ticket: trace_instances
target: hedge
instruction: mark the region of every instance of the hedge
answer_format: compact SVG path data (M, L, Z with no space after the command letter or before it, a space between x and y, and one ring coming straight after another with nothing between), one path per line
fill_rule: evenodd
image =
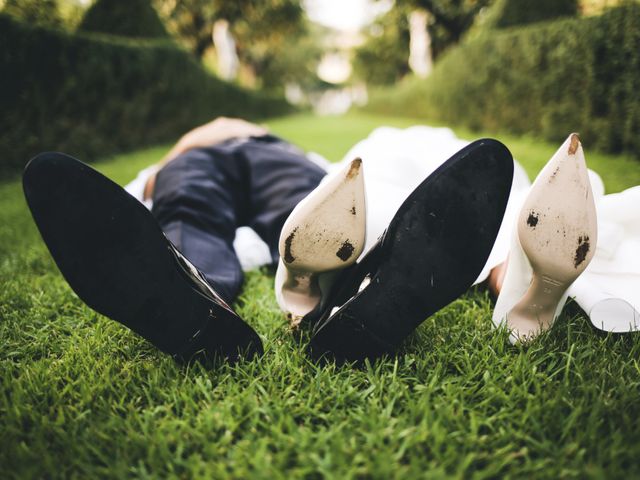
M64 151L88 161L113 153L155 143L173 141L188 129L219 115L241 116L247 118L259 118L286 113L291 108L283 99L245 90L209 75L189 54L168 41L128 40L96 34L73 35L64 32L26 25L0 14L0 177L16 174L31 157L44 149Z
M569 132L579 131L590 147L611 152L628 151L640 157L640 5L628 4L608 11L598 17L554 21L523 27L487 32L465 42L444 55L429 78L421 81L414 79L382 94L373 95L368 110L418 117L476 129L522 133L532 133L552 141L561 141Z
M88 9L78 27L78 31L110 34L140 38L170 38L167 30L149 0L96 0L94 4Z
M569 16L573 17L577 16L579 9L579 0L536 0L533 2L530 0L494 0L483 22L483 27L498 28L502 28L519 25L522 25Z

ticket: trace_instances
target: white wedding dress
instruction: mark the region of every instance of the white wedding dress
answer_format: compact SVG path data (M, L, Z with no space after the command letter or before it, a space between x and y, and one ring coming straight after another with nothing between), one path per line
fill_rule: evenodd
M585 271L570 288L569 294L589 316L592 323L599 329L614 332L640 331L640 186L631 188L623 192L605 195L603 182L595 172L589 171L590 178L596 203L598 222L598 239L595 256ZM357 157L362 158L367 201L367 237L363 256L368 251L385 229L404 200L427 176L468 143L456 137L450 129L416 126L405 129L386 127L377 128L365 139L357 143L339 163L330 163L317 154L310 153L308 158L328 170L329 176L341 169L345 163ZM502 225L489 259L475 283L484 282L492 268L506 260L511 246L511 237L518 214L531 185L531 180L516 160L510 198ZM270 263L269 250L256 233L247 227L242 227L237 230L234 246L243 269L248 270ZM124 188L141 201L146 180L155 170L151 168L142 171L135 180Z

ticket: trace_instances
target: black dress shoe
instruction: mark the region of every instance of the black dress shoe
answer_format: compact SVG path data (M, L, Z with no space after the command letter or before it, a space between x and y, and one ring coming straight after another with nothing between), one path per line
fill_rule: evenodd
M478 277L487 260L500 227L509 196L513 174L513 159L507 148L497 140L483 139L472 143L450 158L417 187L401 206L381 239L360 262L343 273L330 297L330 301L322 305L323 313L313 312L310 319L314 324L310 348L313 357L329 356L341 361L357 361L393 352L399 345L420 323L464 293Z
M211 287L200 273L170 243L151 214L144 206L115 183L82 162L61 153L44 153L29 161L23 176L23 186L27 202L44 241L62 274L76 294L91 308L125 325L177 360L225 358L233 362L240 356L249 357L262 352L262 344L256 332L238 316Z

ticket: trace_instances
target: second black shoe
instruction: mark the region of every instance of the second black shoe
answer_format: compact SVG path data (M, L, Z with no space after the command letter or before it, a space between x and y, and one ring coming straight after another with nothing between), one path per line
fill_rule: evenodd
M394 351L407 336L428 317L462 295L478 277L488 258L501 224L509 196L513 175L513 159L507 148L497 140L483 139L472 143L450 158L418 186L400 207L381 239L360 262L343 273L323 307L323 312L315 322L310 347L313 357L328 356L341 361L357 361L366 358L375 358Z
M178 252L165 236L150 212L138 201L109 179L80 161L61 153L44 153L31 160L25 169L23 180L24 193L36 224L61 273L78 296L91 308L125 325L165 352L180 360L188 360L193 357L210 359L223 358L233 361L242 356L249 357L262 352L262 344L256 332L236 314L204 279L203 275Z

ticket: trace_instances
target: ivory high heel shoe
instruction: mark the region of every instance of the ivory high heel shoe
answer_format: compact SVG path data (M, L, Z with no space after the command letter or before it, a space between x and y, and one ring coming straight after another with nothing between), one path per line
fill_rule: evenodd
M583 151L578 135L574 133L570 135L538 175L523 205L515 227L506 275L494 311L493 320L496 327L505 324L511 331L511 342L529 340L551 327L566 302L568 288L585 269L594 255L597 239L596 211Z
M279 245L280 258L275 281L276 298L282 310L288 313L293 326L297 326L302 318L317 306L321 298L320 274L343 269L355 263L362 252L365 244L366 223L365 190L362 163L361 159L355 159L330 178L324 181L293 210L282 229Z

